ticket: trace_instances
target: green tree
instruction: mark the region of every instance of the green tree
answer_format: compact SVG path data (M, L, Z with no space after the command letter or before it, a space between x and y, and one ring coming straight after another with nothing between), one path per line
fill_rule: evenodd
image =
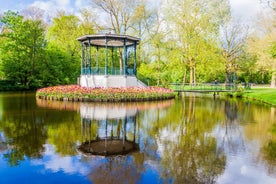
M72 61L76 60L78 55L80 51L80 45L76 39L84 34L80 30L80 22L79 18L74 15L70 14L71 15L66 15L65 12L59 12L57 16L53 18L53 22L49 28L48 27L48 32L47 37L49 42L56 45L61 49L72 56Z
M164 10L167 20L167 24L170 29L170 35L174 38L170 40L174 42L173 49L180 53L176 55L180 57L178 60L184 67L180 67L185 69L183 71L183 83L185 83L187 78L186 74L189 72L190 73L189 82L191 83L196 82L197 78L200 77L200 73L196 73L198 68L202 71L207 62L211 65L212 62L217 63L217 69L219 64L218 49L216 38L219 32L220 25L226 20L230 11L228 1L219 1L215 0L211 1L188 0L182 1L178 0L174 0L163 6L167 7ZM214 11L215 13L218 16L214 16ZM218 6L222 7L218 10ZM171 52L174 54L176 52Z
M52 68L53 69L45 72L43 77L47 76L50 77L50 81L54 82L55 84L66 83L76 83L76 80L80 73L80 63L81 49L80 45L76 39L81 36L85 34L94 34L94 29L93 16L87 11L83 9L81 13L83 18L82 22L77 16L71 14L67 15L63 12L58 13L57 17L53 18L53 22L48 29L47 38L48 36L49 45L47 48L47 61L43 66ZM51 72L54 70L56 72Z
M40 73L39 73L38 77L41 81L41 86L48 86L64 84L69 84L76 83L77 76L79 75L80 71L80 66L78 66L77 61L73 62L72 61L71 55L67 53L56 45L51 43L50 42L47 46L46 51L44 62L39 66Z
M249 53L257 57L256 67L259 72L261 75L262 82L266 82L267 84L270 80L271 86L271 87L275 87L276 85L276 63L274 55L274 49L272 49L276 47L273 46L276 41L275 13L274 11L271 11L271 14L267 15L259 16L257 20L256 21L256 25L259 27L250 36L248 40L248 45L247 49ZM265 81L265 76L269 76L271 77L269 81Z
M10 11L5 12L1 20L4 25L4 30L1 35L1 42L0 46L1 50L2 70L4 74L6 79L12 80L20 84L25 88L33 87L36 81L36 76L38 72L37 67L41 61L43 57L46 43L44 35L45 30L42 21L38 20L24 19L24 17L18 13Z

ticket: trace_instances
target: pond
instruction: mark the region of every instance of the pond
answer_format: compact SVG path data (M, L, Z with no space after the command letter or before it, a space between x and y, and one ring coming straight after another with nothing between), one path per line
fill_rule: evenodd
M34 93L0 93L0 184L13 183L123 183L209 183L227 184L238 183L264 183L268 184L276 183L276 108L232 99L224 99L186 94L176 99L156 102L122 103L88 103L49 101L36 99Z

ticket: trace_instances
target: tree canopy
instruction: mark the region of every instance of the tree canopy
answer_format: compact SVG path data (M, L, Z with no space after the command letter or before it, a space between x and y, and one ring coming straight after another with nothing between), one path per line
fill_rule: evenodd
M129 1L107 0L101 1L95 0L90 3L91 8L79 10L78 15L63 11L59 11L54 17L45 19L44 12L38 9L31 7L21 12L7 11L0 15L0 79L10 81L24 89L29 89L52 85L76 83L80 74L81 58L81 47L76 39L84 34L105 33L126 34L142 38L137 50L137 56L138 78L143 79L148 85L160 85L165 86L171 83L179 82L184 83L194 83L218 81L223 82L240 82L269 83L275 88L276 64L276 42L275 1L260 1L260 6L265 5L270 8L270 13L255 19L256 26L253 28L237 22L231 14L229 0L184 0L160 1L159 5L155 5L149 0L133 0ZM100 15L95 14L91 9L97 9ZM122 52L119 48L117 56L121 57Z

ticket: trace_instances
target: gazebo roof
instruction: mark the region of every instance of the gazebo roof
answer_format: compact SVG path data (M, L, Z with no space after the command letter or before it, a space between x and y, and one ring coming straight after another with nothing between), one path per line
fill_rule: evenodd
M81 37L80 37L76 40L80 41L80 42L88 45L90 41L90 44L91 46L108 47L117 47L132 46L139 43L140 39L139 38L126 35L108 34L97 34L95 35L85 35ZM124 45L124 41L125 39L125 43ZM107 40L107 44L106 46L106 42Z

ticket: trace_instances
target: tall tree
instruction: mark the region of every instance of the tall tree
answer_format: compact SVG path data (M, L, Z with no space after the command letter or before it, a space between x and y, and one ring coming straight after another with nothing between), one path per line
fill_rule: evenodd
M106 16L106 20L108 24L107 26L106 24L106 29L112 31L117 34L128 34L128 31L133 27L134 23L135 22L132 22L133 18L136 15L135 12L137 8L140 8L139 4L137 0L90 0L93 6L95 6L99 8L105 12Z
M186 80L186 71L190 71L190 83L196 82L196 77L197 75L196 70L197 66L201 64L206 62L207 58L205 53L207 48L214 51L207 54L213 53L214 55L216 51L213 50L216 46L215 38L218 34L220 25L228 15L229 11L229 7L226 1L219 1L215 0L211 1L203 0L187 0L183 1L179 0L174 0L166 2L164 10L168 13L166 15L171 32L174 37L175 47L180 53L180 57L184 58L178 61L182 61L185 67L183 79L184 83ZM212 12L217 12L218 16L214 16ZM219 10L218 6L224 7ZM220 12L216 11L220 10Z
M104 31L108 31L117 34L125 35L127 34L142 37L145 31L145 27L149 22L152 13L147 8L147 0L90 0L92 6L97 8L102 11L102 17L104 17L105 24L104 26ZM120 66L120 70L122 70L123 63L122 58L122 50L118 49L119 60ZM139 45L138 52L138 60L137 64L140 65L141 55L141 48ZM104 19L99 19L102 20Z
M55 44L66 52L72 56L73 61L80 50L80 46L76 38L80 37L83 33L79 30L80 25L80 21L78 17L72 14L68 15L65 14L65 12L59 12L57 16L53 18L53 21L52 25L48 28L48 32L47 37L48 37L48 41Z
M35 68L42 59L46 41L45 41L43 24L41 20L24 19L23 15L10 11L4 13L4 15L1 20L4 25L5 30L1 35L2 40L0 45L1 51L2 69L4 73L6 78L14 81L28 88L33 86L36 80L36 75L39 71Z
M222 53L224 60L226 78L225 83L227 84L234 81L232 81L236 74L239 68L238 61L244 54L246 43L246 42L248 35L248 29L247 27L232 21L229 22L223 26L222 30L221 39L221 43Z
M60 58L59 52L63 54L61 60L68 65L59 64L60 69L65 68L69 71L59 71L63 79L59 80L68 83L76 83L76 80L80 73L80 65L81 47L79 43L76 39L81 36L85 34L93 34L95 30L94 27L94 22L93 15L89 14L86 10L82 10L81 13L82 17L80 18L72 14L68 14L68 15L64 12L59 12L57 16L53 18L53 23L48 29L48 33L47 35L49 43L48 52L49 50L49 58L56 59ZM53 61L49 61L50 64ZM67 72L66 76L64 72Z
M265 74L267 74L271 75L271 87L275 87L276 85L276 61L274 55L273 57L273 53L276 43L276 37L275 16L275 12L271 10L271 14L259 15L256 22L256 26L257 28L254 33L250 35L250 39L248 41L248 51L252 54L254 54L257 58L257 68L262 74L262 78L264 79Z

